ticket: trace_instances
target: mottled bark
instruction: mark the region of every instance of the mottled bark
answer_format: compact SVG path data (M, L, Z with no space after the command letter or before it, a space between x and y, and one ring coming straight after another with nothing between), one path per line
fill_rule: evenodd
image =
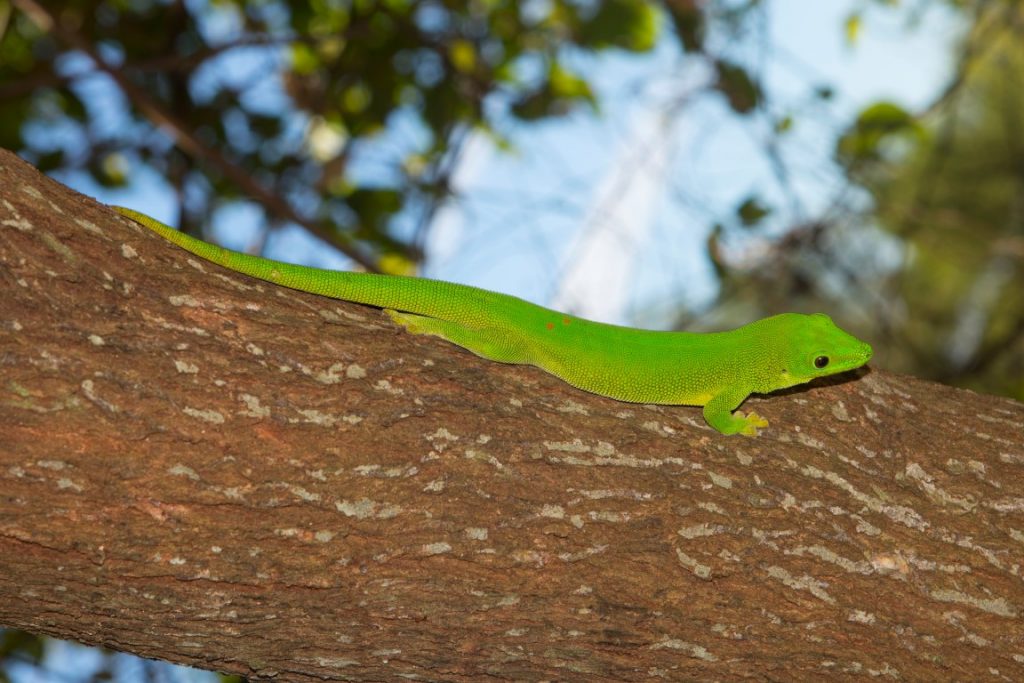
M703 425L698 408L629 405L581 393L534 369L489 363L437 339L408 335L376 310L277 288L204 263L0 151L0 623L176 662L282 680L576 680L865 678L1011 680L1023 678L1024 405L876 371L752 401L772 426L756 440L720 436Z

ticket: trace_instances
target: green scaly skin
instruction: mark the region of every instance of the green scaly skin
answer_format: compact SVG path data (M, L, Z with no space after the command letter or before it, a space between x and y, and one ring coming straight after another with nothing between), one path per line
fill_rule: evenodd
M116 210L194 254L229 269L279 285L319 295L384 308L393 319L413 333L436 335L495 362L535 365L575 387L626 402L702 406L706 422L720 433L754 436L768 421L755 413L732 412L752 393L768 393L862 366L872 357L872 347L838 328L827 315L783 313L726 332L700 333L651 331L593 322L536 305L514 297L464 285L419 278L333 271L288 264L228 250L190 237L137 211L115 206Z

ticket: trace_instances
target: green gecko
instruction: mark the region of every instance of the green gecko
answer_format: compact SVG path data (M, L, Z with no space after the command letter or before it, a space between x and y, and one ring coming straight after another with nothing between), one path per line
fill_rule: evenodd
M755 412L734 412L751 393L764 394L863 366L872 356L872 347L837 327L827 315L782 313L728 331L709 333L652 331L594 322L548 309L515 297L460 284L413 277L334 271L289 264L228 250L193 238L132 209L113 208L197 256L242 274L309 293L379 307L411 333L435 335L492 361L533 365L580 389L625 402L701 406L706 423L721 433L754 436L769 423Z

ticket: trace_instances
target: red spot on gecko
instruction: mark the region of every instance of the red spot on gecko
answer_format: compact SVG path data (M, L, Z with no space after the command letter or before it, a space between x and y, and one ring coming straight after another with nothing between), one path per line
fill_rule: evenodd
M550 330L554 329L554 323L550 322L549 321L546 325L546 327L549 331Z
M569 317L564 317L562 320L563 325L569 325L571 321Z

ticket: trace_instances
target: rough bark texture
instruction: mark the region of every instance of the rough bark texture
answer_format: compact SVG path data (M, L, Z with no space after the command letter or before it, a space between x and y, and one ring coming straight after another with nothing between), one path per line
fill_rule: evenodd
M280 680L575 680L855 678L1009 680L1023 679L1024 405L877 371L752 402L773 425L757 440L722 437L703 425L698 409L628 405L578 392L535 369L491 364L436 339L408 335L374 309L278 289L198 260L0 151L0 623L176 662Z

